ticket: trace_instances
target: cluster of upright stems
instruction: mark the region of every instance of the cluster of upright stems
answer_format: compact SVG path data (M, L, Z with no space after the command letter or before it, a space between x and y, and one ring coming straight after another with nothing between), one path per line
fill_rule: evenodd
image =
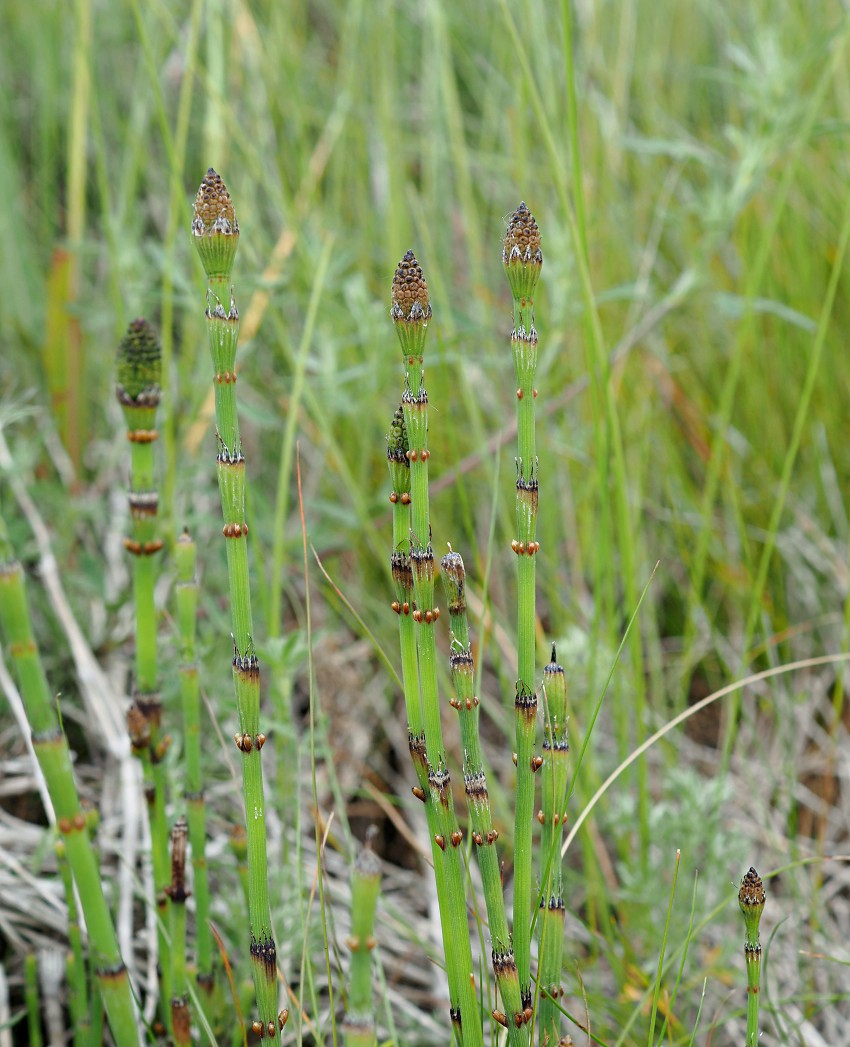
M535 1004L531 973L531 938L536 902L532 886L532 836L535 772L544 767L543 805L537 819L543 824L542 899L540 987L546 1005L541 1012L541 1035L556 1043L563 923L560 869L560 849L566 794L566 689L564 672L554 659L547 669L546 737L543 756L535 755L537 711L535 629L535 578L538 477L534 424L534 380L538 339L534 326L533 297L542 264L538 226L524 203L510 218L502 255L513 298L514 327L511 338L517 380L518 434L515 552L518 558L518 668L515 701L517 765L513 935L509 930L495 845L499 835L493 824L478 731L479 699L474 692L474 668L466 610L464 565L460 554L451 551L441 562L451 628L450 670L455 694L450 704L459 714L470 833L481 871L491 938L493 970L503 1009L493 1009L493 1018L507 1029L510 1044L529 1043ZM436 681L434 630L440 611L434 604L434 567L428 504L428 399L424 380L423 351L431 310L427 286L415 256L409 251L399 264L393 280L391 315L401 344L405 374L404 392L388 433L387 454L392 485L394 609L399 616L403 680L411 754L419 783L412 791L425 804L433 855L447 966L452 1021L460 1043L480 1043L482 1029L474 987L460 845L463 837L454 813L450 773L446 765Z
M266 739L260 724L260 668L254 645L247 544L248 528L245 513L246 464L242 450L237 409L235 361L238 341L239 319L230 279L239 240L239 229L230 195L221 177L210 168L197 191L191 232L208 281L206 315L215 399L216 436L218 443L217 468L228 568L233 646L232 666L238 721L235 743L241 756L248 867L248 920L251 934L250 957L259 1014L251 1027L259 1037L277 1045L288 1012L278 1010L277 959L269 902L262 750Z
M518 654L515 692L516 770L513 931L508 920L481 743L463 558L451 549L440 561L450 628L451 707L458 713L470 842L480 867L500 1006L491 1011L512 1047L529 1044L536 1023L540 1045L562 1043L559 1031L564 915L561 851L569 790L566 675L553 647L542 677L543 755L535 753L538 712L535 587L539 478L534 415L538 338L534 323L534 294L543 261L537 224L523 202L510 218L502 256L513 299L512 349L517 387L516 525ZM189 983L186 960L187 858L191 849L197 912L197 985L209 996L214 985L206 864L199 683L194 647L198 593L195 544L185 531L175 548L188 811L168 833L163 757L170 740L163 734L157 663L156 556L164 545L157 533L158 503L153 456L161 376L160 344L146 320L134 320L119 346L116 391L126 422L131 458L129 502L133 533L124 543L132 557L136 626L135 684L128 725L132 745L143 766L152 840L163 1019L176 1047L190 1046ZM464 1047L483 1047L484 1038L467 911L464 834L459 825L443 739L437 679L435 568L429 512L428 396L425 385L424 344L432 312L427 283L412 251L405 253L393 277L391 315L402 349L405 388L386 437L393 517L392 573L398 619L409 747L418 783L412 792L425 806L438 897L454 1038ZM220 177L210 168L197 193L191 231L208 280L206 316L215 395L218 480L224 524L232 618L233 676L238 722L235 740L242 762L245 828L231 843L240 863L251 937L250 956L259 1012L251 1027L258 1038L277 1044L289 1013L278 1009L278 970L269 903L258 660L254 649L245 512L245 472L235 394L239 319L230 282L240 232L230 196ZM23 578L0 517L0 629L17 674L38 761L56 814L58 866L67 897L70 947L67 970L75 1046L100 1041L101 1002L117 1047L139 1045L139 1021L73 774L71 758L32 631ZM352 871L351 983L343 1035L347 1047L374 1047L376 1041L371 956L381 869L369 835ZM764 885L752 867L740 886L739 903L746 924L747 1047L757 1047L761 956L758 927L765 902ZM541 780L539 890L533 890L532 834L537 771ZM36 965L28 961L25 976L31 1029L39 1030ZM72 884L78 889L88 935L87 963ZM535 921L539 932L537 976L532 977L531 944Z
M158 915L157 934L161 1016L176 1045L190 1043L189 1001L185 956L185 898L189 895L184 883L175 884L176 855L185 854L187 839L191 841L196 892L197 956L197 984L208 1001L213 988L211 932L209 926L209 894L205 856L205 818L200 751L200 697L197 668L194 659L197 600L195 573L195 546L187 532L181 536L175 551L178 578L176 597L181 653L180 686L185 728L186 798L189 809L189 826L179 820L171 832L171 861L169 866L169 835L166 811L166 779L162 760L169 742L162 729L163 709L157 682L157 617L154 599L156 572L154 557L164 546L157 534L158 496L155 481L153 447L157 436L156 411L160 400L161 350L156 334L145 319L133 320L117 351L116 394L124 415L131 452L130 489L128 497L133 532L124 545L134 558L133 580L136 617L136 678L128 725L133 751L142 762L151 833L154 882Z

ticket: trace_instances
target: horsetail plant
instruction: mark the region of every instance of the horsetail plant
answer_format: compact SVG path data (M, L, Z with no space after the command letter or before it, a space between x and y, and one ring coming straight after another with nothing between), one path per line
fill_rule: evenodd
M347 1011L343 1026L345 1047L376 1047L376 1040L372 978L372 952L377 943L374 934L375 915L381 880L381 869L379 860L372 848L372 841L377 832L376 826L370 826L364 844L354 863L351 878L351 909L352 931L347 943L351 951L350 986Z
M534 753L537 712L535 681L536 654L535 567L539 544L536 540L538 496L538 463L536 451L534 403L537 393L533 383L537 361L538 336L534 326L534 293L543 262L539 229L533 216L523 201L510 218L503 245L503 262L513 300L513 329L510 337L517 385L516 538L510 544L518 560L518 668L515 703L517 779L516 790L514 848L514 948L524 1009L531 1006L531 932L533 912L531 847L534 800L534 774L542 762Z
M135 677L131 718L135 735L133 750L142 763L151 835L154 884L158 917L157 934L162 1014L167 1018L170 993L170 957L167 936L169 902L166 891L169 876L168 833L166 810L166 779L163 758L169 742L162 732L162 704L158 681L157 658L157 621L154 590L157 575L156 556L164 546L157 534L158 498L155 477L154 444L157 438L156 414L161 394L161 349L156 334L146 320L140 318L132 321L118 348L116 366L116 397L122 409L131 451L129 505L132 522L132 537L125 540L125 548L133 557L133 585L136 622ZM141 718L145 721L145 730L141 732ZM145 742L138 743L142 732Z
M196 545L188 531L184 530L174 548L177 575L176 598L181 657L180 684L184 723L184 753L186 769L185 799L187 808L189 842L191 848L196 921L196 983L209 1000L214 988L213 961L213 941L209 924L210 896L206 860L206 825L205 802L201 764L201 712L199 678L195 650L198 586L196 575Z
M744 918L746 931L744 948L747 977L747 1030L746 1047L758 1047L758 1039L761 951L759 936L759 924L766 900L766 895L762 880L755 869L750 867L743 879L738 895L739 905Z
M455 816L450 775L445 763L436 668L435 624L440 614L434 603L434 557L431 542L428 485L428 399L424 381L423 358L425 336L432 313L426 280L412 250L405 253L393 277L391 315L401 346L406 373L402 407L410 473L409 553L414 602L408 609L416 627L419 691L417 703L412 682L405 681L410 750L419 782L415 794L425 802L439 905L450 996L450 1015L456 1038L465 1047L483 1045L483 1033L476 992L464 887L464 872L461 848L462 836ZM402 633L404 671L409 672L404 656L404 637Z
M117 1047L131 1047L140 1043L135 1006L126 968L121 958L111 914L105 898L98 864L89 835L86 817L80 805L67 739L60 724L32 630L21 566L14 557L4 523L0 517L0 627L17 674L22 698L32 732L32 742L55 811L57 825L78 890L86 924L95 978Z
M522 1003L517 971L505 908L500 871L495 845L499 835L493 824L479 735L479 699L474 693L474 668L468 624L465 590L465 569L461 555L451 550L441 561L441 574L446 592L451 631L450 670L455 693L451 705L458 711L464 763L463 772L469 812L469 824L481 872L492 947L491 956L494 974L506 1013L494 1010L493 1017L507 1028L508 1043L518 1046L529 1042L528 1031L524 1027L532 1016L531 1008L526 1011Z
M172 1036L175 1047L188 1047L191 1043L191 1031L186 963L186 901L189 895L186 885L186 864L188 836L188 826L185 817L181 816L171 830L171 879L167 892L171 903L170 911L172 994L170 1001Z
M286 1016L278 1008L276 947L272 931L269 901L264 791L261 752L267 736L260 731L260 669L254 645L247 544L248 527L245 518L245 463L240 436L235 390L239 319L230 280L240 234L230 194L220 176L210 167L196 195L191 233L208 281L206 315L212 363L218 448L217 468L228 568L234 652L232 664L238 720L235 742L241 754L249 878L248 906L251 937L250 955L259 1016L252 1028L277 1045Z
M562 994L560 979L562 963L565 914L562 879L561 846L566 818L566 802L568 791L567 687L565 670L557 661L554 643L550 663L543 669L544 731L541 776L541 808L538 813L538 820L541 824L541 850L540 945L537 981L541 999L539 1017L540 1043L558 1044L560 1011L557 1001Z

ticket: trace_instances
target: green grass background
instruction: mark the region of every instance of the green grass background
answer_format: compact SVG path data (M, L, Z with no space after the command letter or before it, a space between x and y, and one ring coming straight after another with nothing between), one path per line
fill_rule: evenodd
M128 590L103 563L108 538L120 532L127 459L112 393L114 348L129 319L144 314L162 326L167 379L161 451L166 534L190 525L205 557L207 685L226 737L232 730L220 643L228 628L214 478L201 272L187 235L193 194L211 164L231 189L242 232L234 280L243 326L238 384L252 492L249 511L260 648L270 668L269 718L285 734L287 688L311 697L320 765L347 745L333 730L336 689L312 685L305 657L305 585L294 471L299 442L308 540L357 613L349 612L309 558L314 657L353 645L378 703L366 718L380 749L383 718L403 716L396 688L375 648L397 662L388 570L389 523L383 439L401 390L401 364L389 317L389 284L397 259L413 246L429 281L434 312L428 350L435 550L449 542L465 556L477 605L478 656L497 740L513 690L513 374L508 342L511 304L500 261L505 218L524 198L541 226L545 262L539 292L540 668L554 639L570 681L573 750L577 758L628 622L658 565L617 665L575 783L573 821L602 780L635 746L699 698L752 672L843 650L848 616L848 280L844 257L850 219L848 18L841 3L627 0L556 5L539 0L120 3L3 3L0 48L0 287L0 419L15 462L50 529L67 590L102 656L128 638ZM731 1042L744 1007L742 937L733 884L752 863L764 874L786 866L769 899L776 976L764 999L766 1029L794 1044L847 1015L846 946L834 908L845 889L820 859L847 844L847 798L840 771L847 716L841 671L819 667L783 674L717 702L705 716L673 730L609 788L570 848L565 1009L604 1043L648 1043L653 998L660 1008L653 1039L687 1044L708 982L695 1042ZM70 662L46 605L39 607L55 685L75 704ZM300 788L281 762L275 796L288 820L293 789L309 801L309 747L303 743ZM23 559L34 562L33 538L3 486L4 511ZM682 859L660 987L654 985L677 847ZM277 920L297 918L280 887ZM508 741L495 777L510 780Z

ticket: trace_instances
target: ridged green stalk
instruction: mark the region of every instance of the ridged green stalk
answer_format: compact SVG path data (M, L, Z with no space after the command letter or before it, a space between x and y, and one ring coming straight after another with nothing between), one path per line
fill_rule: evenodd
M391 315L401 344L406 373L402 405L410 465L411 502L410 525L410 553L415 607L410 615L417 624L416 632L421 708L421 716L410 722L411 751L424 795L431 839L449 985L451 1020L458 1040L466 1047L483 1044L483 1032L476 990L464 886L464 869L460 844L463 838L455 815L449 770L445 765L436 670L435 624L440 614L434 603L434 559L430 536L427 433L428 425L428 398L424 383L423 360L424 342L431 313L427 285L412 250L407 252L397 268L393 278ZM423 783L423 772L427 773L427 786ZM418 728L424 727L424 739Z
M120 955L111 915L104 894L98 865L89 836L86 819L79 801L67 740L61 728L32 630L20 564L13 558L4 523L0 518L0 625L8 654L17 674L22 698L32 732L33 746L54 807L58 827L77 886L85 918L95 977L102 996L115 1043L120 1047L140 1044L135 1006L126 969Z
M162 707L157 668L157 619L154 596L157 573L157 556L164 544L157 534L158 506L159 502L156 484L154 446L157 439L156 414L161 394L161 349L153 328L143 319L135 319L118 347L116 366L116 396L123 412L131 454L129 504L132 523L132 537L125 540L125 547L133 557L133 579L136 632L134 707L146 722L147 730L141 731L139 715L133 715L133 750L142 761L152 844L152 861L158 920L158 955L162 1014L167 1023L170 992L170 958L167 935L169 905L166 890L169 879L168 828L166 812L166 780L163 759L169 741L162 733ZM141 736L146 737L146 744L137 744Z
M739 906L744 917L746 929L745 946L745 959L747 975L747 1032L746 1047L758 1047L759 1039L758 1027L759 1011L761 948L759 938L759 924L766 900L763 882L752 866L745 875L739 891Z
M87 972L83 949L82 937L73 885L72 874L67 858L66 848L63 840L57 839L55 848L59 873L64 887L68 917L68 936L70 948L66 958L66 976L68 987L68 1007L73 1027L74 1047L89 1047L93 1043L91 1017L89 1011Z
M230 281L240 232L229 193L218 173L209 168L195 199L192 235L208 280L206 317L212 362L218 447L217 466L227 557L234 652L232 664L238 720L235 740L242 757L243 795L245 804L249 878L248 916L251 935L250 955L259 1015L257 1025L273 1044L280 1043L276 947L272 931L269 901L264 793L261 750L266 738L260 729L260 669L254 646L245 511L245 465L240 436L235 390L236 379L235 362L238 338L239 319Z
M482 877L492 948L492 964L505 1012L494 1012L494 1017L507 1027L508 1042L518 1047L529 1040L527 1023L532 1011L524 1012L504 901L499 864L495 846L499 833L494 829L479 736L479 699L474 693L474 663L471 651L465 595L465 568L460 554L452 551L441 559L442 576L446 592L452 637L450 659L450 669L456 697L451 703L458 712L464 761L464 781L469 813L469 823Z
M538 224L522 202L509 221L503 247L503 262L513 298L513 327L511 342L516 378L518 440L516 494L516 520L517 538L511 543L518 562L517 620L518 624L518 673L515 702L517 773L515 814L514 893L514 946L524 1007L532 1006L530 943L533 912L532 877L532 826L534 810L534 773L538 765L534 753L537 711L535 621L535 565L539 544L536 540L538 493L538 463L536 451L534 405L536 394L534 387L538 339L534 324L534 291L543 262Z
M170 917L172 992L170 1001L172 1036L175 1047L188 1047L191 1043L191 1030L186 960L186 900L190 893L187 889L185 876L188 827L186 819L182 816L175 824L171 833L171 881L167 889L170 902Z
M201 709L199 679L195 651L198 587L196 576L196 546L188 531L184 531L174 548L177 574L176 597L181 656L180 683L184 722L184 754L186 769L186 785L185 800L187 805L189 842L191 848L196 921L196 945L197 985L209 999L214 989L213 956L213 942L209 923L210 897L206 857L206 833L205 800L201 759Z
M358 855L353 866L351 907L352 931L347 943L351 951L350 987L347 1011L343 1027L345 1047L376 1047L374 1000L372 988L372 951L377 943L374 934L375 915L381 880L380 862L372 849L371 841L377 830L371 826L362 850Z
M539 1037L541 1043L557 1044L560 1038L559 1029L561 1014L557 1002L563 991L560 984L562 963L565 914L560 850L566 818L566 802L568 787L567 687L565 670L557 662L554 644L550 662L543 670L544 716L544 734L541 775L541 792L542 806L537 818L541 823L541 866L540 945L538 969L538 984L540 988Z

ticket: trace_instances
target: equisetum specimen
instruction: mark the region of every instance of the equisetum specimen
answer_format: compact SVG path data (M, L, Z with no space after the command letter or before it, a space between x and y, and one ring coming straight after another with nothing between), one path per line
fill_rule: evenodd
M747 975L747 1032L746 1047L758 1047L758 1039L761 950L759 938L759 924L766 900L763 882L752 866L744 876L738 895L739 905L744 918L746 930L745 943L745 959Z
M142 764L151 833L153 874L158 920L158 962L160 973L160 1005L164 1021L169 1022L170 974L170 953L168 942L169 901L166 890L169 878L168 829L166 810L166 778L163 760L169 741L162 731L162 706L157 669L157 616L153 592L158 574L157 556L164 544L157 534L159 498L156 484L154 446L157 439L156 415L161 393L161 349L155 332L145 319L134 319L118 347L116 362L116 395L124 417L130 449L130 490L128 496L133 535L124 542L133 559L133 585L136 622L135 683L128 724L133 751Z
M410 750L418 780L414 794L425 803L434 866L449 987L451 1020L458 1040L467 1047L478 1047L483 1041L466 908L463 859L460 845L463 838L455 815L450 775L445 763L437 681L435 625L440 613L434 602L434 558L430 535L428 480L428 397L424 382L423 355L425 338L432 313L426 280L412 250L405 253L393 277L391 315L401 346L406 377L401 407L403 426L395 415L388 439L388 457L393 484L394 526L393 573L397 594L392 608L399 613L405 695ZM399 455L403 454L409 464L409 479Z
M230 283L240 233L231 198L220 176L209 168L196 196L191 232L208 281L206 313L215 398L216 435L218 443L217 468L229 578L233 648L232 665L238 720L235 742L241 756L246 823L249 892L248 905L251 936L250 953L259 1017L251 1026L257 1034L277 1045L285 1018L277 1008L277 958L269 902L262 752L266 737L260 728L260 668L254 646L247 545L248 527L245 515L245 460L242 451L237 410L235 361L238 341L239 317Z
M543 263L540 235L536 220L522 202L510 218L503 246L503 262L513 298L513 328L510 338L516 377L517 423L516 536L511 546L517 557L518 586L517 603L518 639L518 667L515 701L517 772L515 815L514 906L514 947L524 1008L532 1005L530 947L533 910L531 845L535 786L534 775L539 766L534 753L538 704L535 683L536 661L535 626L535 568L539 544L536 539L538 499L538 463L536 449L534 404L537 394L534 384L539 339L534 326L534 293Z

